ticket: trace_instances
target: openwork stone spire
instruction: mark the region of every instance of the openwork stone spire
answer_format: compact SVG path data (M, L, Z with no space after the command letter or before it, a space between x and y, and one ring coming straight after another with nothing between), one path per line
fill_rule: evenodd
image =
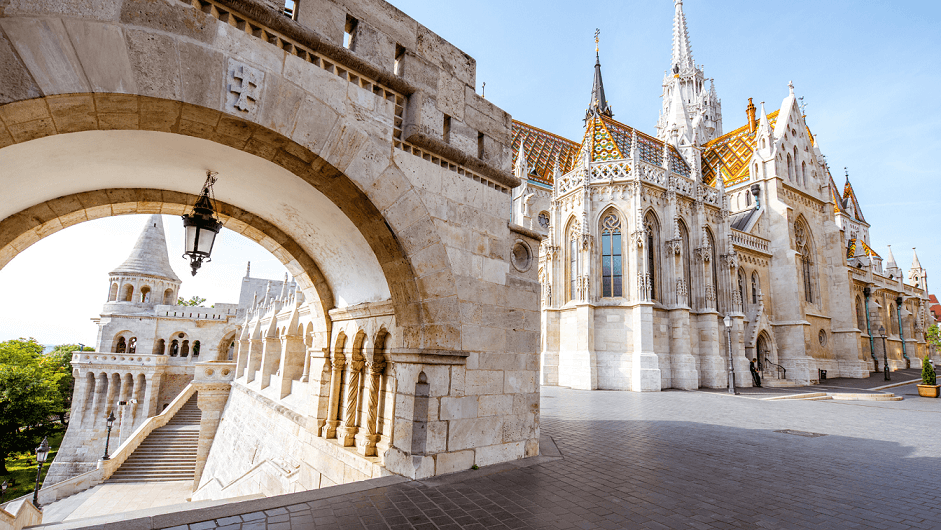
M682 0L674 0L675 6L675 12L673 30L673 45L672 64L675 69L674 73L693 69L694 64L685 15L682 8L683 4Z

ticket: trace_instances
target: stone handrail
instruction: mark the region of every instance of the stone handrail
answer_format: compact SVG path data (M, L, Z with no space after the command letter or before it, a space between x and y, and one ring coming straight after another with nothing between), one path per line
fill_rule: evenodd
M742 232L733 229L731 233L731 239L733 244L743 248L767 254L769 253L770 243L768 240Z
M64 481L41 488L39 492L39 503L44 505L75 494L95 486L107 480L134 451L147 436L154 430L167 424L193 395L196 390L191 383L173 400L161 414L149 418L134 431L111 455L110 460L99 460L97 469L76 476Z
M24 496L9 502L4 505L0 506L0 530L20 530L25 527L40 524L42 521L42 512L34 506L27 496Z
M167 365L169 356L152 354L91 352L75 352L72 357L72 364L100 364L142 366L154 366Z

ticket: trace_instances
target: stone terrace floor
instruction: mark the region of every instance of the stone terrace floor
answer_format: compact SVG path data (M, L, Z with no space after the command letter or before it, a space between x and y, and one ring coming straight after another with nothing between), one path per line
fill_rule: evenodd
M543 388L541 427L559 449L562 458L540 457L521 466L499 465L423 482L404 482L331 497L322 489L318 500L299 502L304 493L227 505L227 516L201 522L187 511L188 523L173 530L219 528L235 530L336 528L451 529L535 528L544 529L729 529L941 529L941 399L918 398L913 384L891 389L906 399L900 402L770 401L705 392L667 391L647 394ZM106 528L163 528L156 517Z

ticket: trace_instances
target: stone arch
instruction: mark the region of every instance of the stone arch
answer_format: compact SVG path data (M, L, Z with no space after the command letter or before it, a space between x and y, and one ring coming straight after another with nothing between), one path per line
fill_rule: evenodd
M168 288L164 291L163 300L163 305L175 305L175 301L173 299L173 288Z
M236 118L220 111L174 101L133 95L84 93L67 95L69 106L82 109L84 119L61 128L53 125L41 140L81 133L111 134L97 129L106 119L98 109L119 104L134 115L135 127L147 131L123 131L138 134L186 135L187 139L200 138L265 159L298 177L341 208L358 230L376 258L388 284L396 315L396 325L413 330L402 335L408 346L419 346L433 342L437 346L458 348L461 343L459 327L443 346L440 336L425 336L424 322L413 264L405 253L444 245L432 225L431 216L404 173L392 164L384 169L343 159L339 167L291 139L258 124ZM145 187L141 188L102 188L62 195L8 214L0 224L0 267L37 240L60 229L85 220L126 213L154 213L154 207L167 214L179 214L192 205L196 197L183 191ZM304 253L300 245L266 219L222 200L220 207L225 226L256 240L280 259L305 290L313 285L323 302L318 312L324 314L334 306L333 299L324 296L327 285L317 285L316 262ZM48 96L0 106L0 112L14 105L42 108L45 113L66 103L65 96ZM23 135L10 136L13 141L1 143L6 148L28 144L33 138ZM198 118L202 126L187 129L188 120ZM456 295L456 287L449 283L443 288ZM417 232L421 232L421 248L417 247ZM400 195L388 196L387 190L395 190ZM0 138L6 131L0 126ZM190 189L199 189L195 181ZM413 228L414 238L406 229Z
M151 300L151 294L152 288L148 285L144 285L139 292L139 301L142 303L149 303Z
M692 279L691 256L690 237L686 222L683 218L679 217L676 219L681 247L681 260L684 271L683 284L678 286L677 291L677 302L691 306Z
M108 302L113 302L117 300L118 290L118 284L116 283L111 283L110 290L109 288Z
M166 345L165 339L161 339L156 340L153 351L153 354L159 355L163 355L165 353Z
M756 343L756 353L764 371L773 371L770 366L766 366L767 362L777 363L777 355L772 336L766 329L762 329L757 336Z
M134 285L129 282L124 284L122 288L120 301L129 302L133 301Z

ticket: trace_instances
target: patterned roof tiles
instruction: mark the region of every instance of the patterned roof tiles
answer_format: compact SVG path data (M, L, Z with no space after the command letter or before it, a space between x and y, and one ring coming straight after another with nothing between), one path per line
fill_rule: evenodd
M553 181L554 162L558 159L560 170L564 173L569 171L573 168L579 147L578 143L572 141L521 122L514 120L512 124L512 136L513 164L516 164L519 153L520 145L524 143L527 161L527 165L535 170L535 175L529 174L532 180L551 186Z
M859 204L854 191L848 179L847 180L844 187L843 196L842 196L844 204L848 201L852 201L854 215L857 220L862 222L866 222L859 206Z
M571 170L583 152L591 152L591 162L600 162L630 158L633 138L636 131L638 142L638 153L641 160L652 165L662 166L663 142L604 115L590 118L586 124L585 134L580 144L523 123L513 120L513 140L514 166L518 157L520 144L524 143L528 165L535 169L536 175L529 178L545 184L552 184L552 165L555 156L559 156L560 170L564 173ZM670 166L673 171L688 177L691 173L691 169L675 147L669 145Z
M702 156L703 180L706 184L714 185L717 175L722 175L726 187L748 180L750 176L750 163L755 147L755 132L750 132L747 124L707 143L704 147ZM768 115L769 124L774 127L779 111L775 111Z
M857 245L860 245L862 248L863 254L870 254L875 257L881 259L881 256L870 247L865 241L858 239L850 239L848 243L847 250L847 259L850 259L856 256L857 249Z

